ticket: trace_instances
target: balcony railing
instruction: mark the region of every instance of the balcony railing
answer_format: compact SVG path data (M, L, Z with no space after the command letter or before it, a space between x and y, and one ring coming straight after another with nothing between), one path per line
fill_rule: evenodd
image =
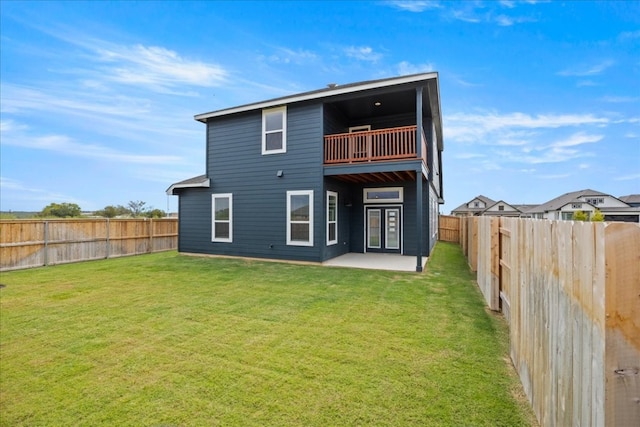
M356 163L404 159L417 159L416 132L416 125L360 132L326 135L324 139L324 164ZM426 142L423 132L422 137L422 158L426 166Z

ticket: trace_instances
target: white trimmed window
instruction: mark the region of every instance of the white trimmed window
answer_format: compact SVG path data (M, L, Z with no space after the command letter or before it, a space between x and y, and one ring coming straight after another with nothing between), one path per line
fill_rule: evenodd
M287 191L287 245L302 246L313 246L313 190L303 190L301 191Z
M286 117L287 113L286 106L268 109L262 111L262 155L269 154L282 153L286 152Z
M232 204L233 206L232 200L233 198L231 193L227 193L223 194L212 194L212 242L232 242Z
M326 232L327 236L327 245L337 244L338 222L338 194L335 192L327 191L327 228Z
M377 203L396 202L403 203L403 187L383 187L381 188L365 188L363 191L363 199L364 203Z

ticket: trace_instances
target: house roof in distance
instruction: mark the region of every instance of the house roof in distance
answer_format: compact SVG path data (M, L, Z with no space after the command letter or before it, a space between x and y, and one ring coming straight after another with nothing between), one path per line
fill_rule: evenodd
M528 210L526 213L533 213L542 212L555 211L568 204L569 203L579 201L580 197L595 196L609 196L611 195L590 189L585 189L577 191L566 193L547 202L536 206Z
M640 205L640 194L630 194L632 195L623 196L619 197L620 200L630 205Z
M494 200L482 195L478 195L472 199L462 204L456 208L451 211L454 212L482 212L488 207L493 205L498 202ZM485 207L471 208L470 209L467 205L475 200L479 200L485 203Z

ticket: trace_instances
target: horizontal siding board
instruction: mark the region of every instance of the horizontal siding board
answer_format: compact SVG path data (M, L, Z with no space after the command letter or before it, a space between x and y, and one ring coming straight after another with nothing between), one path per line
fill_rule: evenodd
M203 192L186 191L180 199L191 193L181 205L181 251L210 253L226 255L319 261L325 241L324 224L324 200L322 176L322 138L321 109L320 105L303 104L287 107L287 153L262 155L261 142L261 111L218 118L208 123L208 175L211 180L211 187ZM314 190L314 247L286 246L286 193L291 190ZM210 243L211 225L211 197L212 193L233 193L233 243ZM280 178L275 175L280 169L285 174Z

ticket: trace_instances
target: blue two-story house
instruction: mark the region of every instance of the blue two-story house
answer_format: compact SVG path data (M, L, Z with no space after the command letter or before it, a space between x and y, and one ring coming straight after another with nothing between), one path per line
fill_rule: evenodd
M443 140L438 78L437 72L420 74L342 85L331 85L323 89L196 115L195 119L206 124L206 174L171 185L166 193L179 196L179 252L320 262L351 252L378 252L416 256L416 271L422 271L423 257L428 256L437 239L439 204L443 203L442 160Z

